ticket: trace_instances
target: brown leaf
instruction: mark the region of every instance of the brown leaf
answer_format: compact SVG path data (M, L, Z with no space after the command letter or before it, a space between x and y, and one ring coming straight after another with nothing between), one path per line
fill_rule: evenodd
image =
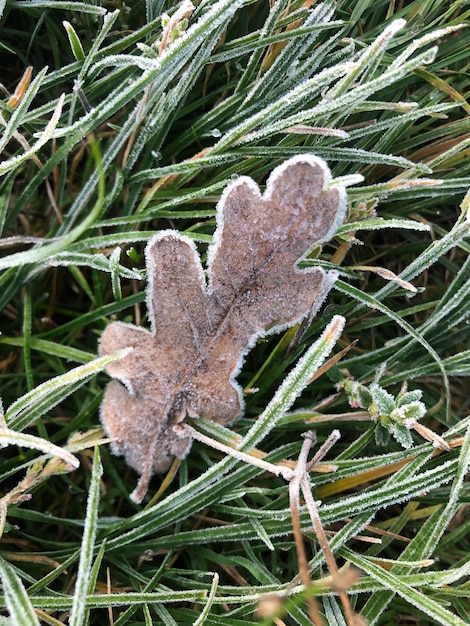
M306 155L291 158L272 172L263 195L250 177L240 177L226 188L217 206L217 227L208 254L208 278L207 283L194 242L174 230L164 231L149 241L146 250L148 277L147 302L151 331L129 324L114 322L107 327L101 339L100 351L103 356L130 345L134 348L130 355L108 366L108 373L123 383L113 381L108 385L102 405L102 420L108 435L114 439L113 452L124 455L128 464L142 475L132 498L139 502L145 495L152 472L166 471L174 456L185 457L192 441L176 434L172 428L188 416L200 416L223 424L232 422L243 410L242 390L235 380L245 356L259 337L287 328L320 307L336 277L334 272L325 273L321 268L298 269L295 263L320 242L330 238L344 217L346 198L345 189L323 190L332 177L326 163L318 157Z

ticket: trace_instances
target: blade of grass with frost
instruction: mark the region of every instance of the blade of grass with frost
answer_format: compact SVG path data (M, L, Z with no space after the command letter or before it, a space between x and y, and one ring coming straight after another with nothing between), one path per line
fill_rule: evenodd
M80 87L91 66L94 61L96 56L99 52L101 46L119 16L120 12L117 8L115 11L106 13L103 17L103 23L101 29L93 39L91 47L87 52L83 61L80 65L80 70L76 79L74 85ZM68 123L69 127L73 123L73 119L78 97L76 88L74 88L71 100L70 107L68 114Z
M371 218L356 222L349 222L340 226L336 231L335 236L347 235L353 231L364 230L380 230L388 228L421 231L430 231L431 229L429 225L414 220L393 218L387 219L378 217L376 218Z
M147 604L183 603L200 604L207 601L207 590L195 588L182 591L176 591L166 590L147 593L143 592L125 592L89 594L86 598L86 605L87 611L94 609L108 609L112 607L120 607L124 605L140 607ZM52 611L71 611L74 599L69 595L40 595L38 596L30 596L29 600L37 610ZM246 595L239 596L216 596L214 604L224 604L228 602L232 604L246 603ZM18 621L13 626L23 626L24 622Z
M219 579L219 575L216 573L214 573L210 592L208 597L199 617L195 621L192 626L202 626L205 622L209 614L212 605L214 601L216 596Z
M457 104L444 102L426 106L420 106L409 111L401 112L399 116L382 120L378 120L372 125L366 126L356 129L352 129L348 131L350 139L356 141L371 135L378 137L378 143L387 130L391 128L400 129L400 127L409 127L417 120L426 118L428 116L434 116L438 114L444 114L457 108ZM367 110L368 101L364 101L357 106L356 111ZM374 142L374 150L377 146Z
M60 458L68 465L72 468L77 468L80 464L78 459L64 449L51 443L44 439L31 435L16 432L9 429L0 428L0 449L9 445L15 445L20 447L24 447L41 451L51 456Z
M451 25L445 28L437 29L430 32L421 37L413 39L413 40L398 57L393 60L392 66L399 66L406 62L409 57L420 48L431 43L433 43L437 40L442 39L451 34L465 27L465 24L454 24L456 25Z
M68 361L73 361L84 364L89 362L96 358L96 354L58 343L34 337L30 337L29 347L31 350L35 350L41 353L59 357ZM6 345L22 347L24 346L24 339L20 337L0 337L0 345Z
M142 271L128 268L118 263L114 257L107 257L103 254L99 253L93 255L89 254L69 252L60 252L47 259L46 264L53 267L64 266L88 267L114 275L116 274L123 278L131 280L143 280ZM120 252L119 248L115 248Z
M411 170L414 175L431 174L432 170L424 163L415 163L405 158L373 151L364 150L359 148L326 147L318 146L315 150L316 156L323 156L326 160L340 161L344 161L350 164L358 164L389 165ZM302 152L300 147L297 152ZM309 146L309 150L313 149Z
M11 170L15 169L29 159L38 152L40 148L46 144L52 137L62 111L63 104L65 98L65 94L61 94L59 98L50 121L47 124L36 143L26 151L21 154L4 161L0 162L0 176Z
M300 146L288 147L280 145L267 148L255 146L251 148L241 148L235 152L227 152L215 155L208 155L196 160L189 160L174 164L141 171L132 176L131 180L136 182L159 178L175 174L189 174L194 175L205 168L220 167L238 161L241 156L279 158L286 159L297 154L312 153L312 146ZM430 169L424 163L415 163L403 157L352 148L325 147L318 145L314 150L316 155L322 157L326 160L345 161L349 164L383 164L395 166L405 169L411 169L415 174L431 173ZM421 226L424 224L415 222Z
M292 66L292 59L298 60L304 51L314 49L314 44L320 33L319 30L301 38L294 38L288 39L285 45L276 57L267 71L263 74L262 78L256 81L253 88L249 91L244 100L242 106L246 106L253 101L259 101L264 99L275 91L281 77L284 82L288 79ZM331 4L325 3L321 3L311 8L301 25L305 27L322 24L327 24L334 14L334 8ZM294 76L294 81L299 79Z
M70 47L74 56L76 60L81 62L85 60L85 55L83 47L80 39L71 23L65 20L62 23L67 35Z
M453 584L463 578L469 576L470 572L470 560L458 567L452 567L446 571L438 571L434 570L406 575L400 576L402 580L413 587L421 587L427 591L440 590L440 597L444 599L447 591L451 591L449 595L453 595L454 590L442 589L442 587ZM425 559L412 562L407 561L403 564L408 565L414 568L420 568L433 564L433 559L423 560ZM384 563L393 565L397 562L392 559L381 558L380 561Z
M41 626L32 603L22 582L11 565L2 559L0 559L0 574L3 584L3 591L6 605L12 625L28 624L28 626Z
M258 47L253 50L242 75L235 88L235 93L243 93L250 83L255 80L259 70L259 64L261 59L265 52L264 47ZM274 34L276 30L278 20L289 4L289 0L277 0L272 6L258 36L260 42L263 42L270 34Z
M375 185L364 186L362 189L365 194L360 198L366 200L375 197L387 199L392 196L394 200L404 201L424 198L428 200L432 198L438 198L443 197L448 198L453 195L461 195L468 190L470 183L470 177L465 178L429 179L424 179L405 180L397 182L382 183ZM458 230L464 232L462 239L468 236L468 228L462 228L463 224L460 224ZM355 199L353 195L350 199Z
M78 1L55 0L51 5L51 0L28 0L28 8L40 8L48 10L57 9L75 11L82 13L86 13L98 16L102 16L107 13L107 9L97 6L91 5L87 3Z
M372 65L372 69L376 70L389 44L396 34L405 27L406 23L405 19L397 19L387 26L379 36L361 53L354 69L341 80L337 84L328 95L329 98L336 98L344 94L353 83L357 81L362 73L367 81L367 77L366 71L370 71L370 65Z
M451 161L451 158L466 150L470 147L470 137L467 137L449 149L444 151L436 157L428 161L428 166L433 169L438 169L440 165L447 161Z
M470 560L467 560L467 562L460 566L452 567L447 571L438 571L426 573L422 578L425 580L427 585L430 586L443 587L454 583L464 577L470 576Z
M27 89L24 93L18 105L12 112L8 122L5 122L2 115L0 119L5 127L0 140L0 153L3 151L8 143L14 135L22 121L32 101L35 97L40 88L48 69L47 66L43 68L31 82Z
M178 163L142 170L131 176L131 182L140 182L161 178L175 174L194 174L208 168L217 167L222 167L240 159L240 154L237 152L227 152L220 155L208 155L197 159L189 160L185 160ZM288 155L293 157L293 153ZM212 210L212 215L215 213Z
M323 607L325 612L325 616L328 624L339 626L348 626L344 618L341 608L338 603L334 596L329 597L327 596L323 598Z
M5 420L9 428L16 430L23 430L31 421L39 406L42 412L46 412L86 382L90 377L103 370L111 363L127 355L132 350L127 348L105 357L98 358L91 362L71 370L65 374L53 378L40 385L17 400L9 407L5 414Z
M81 546L78 571L69 623L70 626L81 626L86 623L89 610L87 606L87 595L95 590L90 588L90 575L92 570L93 560L93 554L97 529L99 500L100 492L100 479L103 473L102 466L99 455L99 448L95 446L92 472L88 497L87 502L87 509L84 529Z
M268 405L245 436L242 443L238 449L246 451L254 447L267 436L282 416L292 405L308 384L314 374L329 355L340 336L344 327L345 319L337 314L330 322L320 337L306 352L299 360L295 368L289 373Z

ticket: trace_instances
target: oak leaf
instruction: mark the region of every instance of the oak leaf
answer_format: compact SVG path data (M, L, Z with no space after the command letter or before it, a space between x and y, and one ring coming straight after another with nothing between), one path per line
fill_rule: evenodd
M175 433L172 427L189 417L199 416L224 424L232 422L243 410L242 390L235 380L246 354L260 337L289 327L320 307L336 276L335 272L324 272L320 267L297 269L297 262L322 241L330 238L344 217L346 196L344 188L325 188L331 179L330 170L323 160L312 155L299 155L283 163L271 173L263 195L252 178L242 176L227 186L217 206L217 227L208 253L207 281L194 242L173 230L163 231L149 241L145 253L148 272L147 307L151 330L116 321L108 325L101 339L100 353L106 355L128 346L134 348L129 355L109 365L108 374L121 382L113 381L107 386L100 414L107 434L114 439L113 452L124 455L128 464L142 476L131 497L138 503L146 493L152 473L166 471L174 456L185 457L192 440Z

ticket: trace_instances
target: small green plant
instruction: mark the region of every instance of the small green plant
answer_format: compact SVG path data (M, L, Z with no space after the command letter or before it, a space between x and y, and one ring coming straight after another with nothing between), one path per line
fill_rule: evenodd
M423 394L421 390L407 391L405 385L395 397L379 385L375 383L368 387L356 381L346 378L339 386L347 394L350 406L354 408L363 408L367 410L371 420L377 423L375 430L375 437L377 445L388 445L390 434L405 448L411 448L414 443L410 430L415 429L427 439L443 450L450 450L448 444L440 437L418 422L427 414L426 406L421 400Z
M0 440L1 620L6 624L154 624L237 625L377 624L468 625L469 499L470 423L466 382L470 373L470 263L469 259L470 205L468 70L468 10L462 2L412 0L407 3L362 1L236 0L101 2L22 0L0 3L2 74L0 120L0 375L2 400ZM111 322L147 328L145 246L169 228L197 249L205 268L216 228L216 204L225 188L248 175L263 192L270 172L287 159L312 155L330 164L333 190L348 187L348 213L330 241L320 241L300 263L298 269L338 276L321 310L294 327L257 339L237 376L246 408L233 426L197 417L180 425L182 435L195 440L190 453L153 480L142 504L130 500L136 477L121 458L110 454L111 442L100 428L99 413L110 370L128 351L97 357L99 339Z

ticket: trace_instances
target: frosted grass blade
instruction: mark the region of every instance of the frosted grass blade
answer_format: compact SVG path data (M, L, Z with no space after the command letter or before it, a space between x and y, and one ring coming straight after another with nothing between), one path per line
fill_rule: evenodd
M93 553L96 536L98 517L98 511L100 491L100 480L102 473L102 467L99 455L99 448L95 446L93 465L87 504L87 510L84 530L82 538L78 571L73 600L73 604L69 622L70 626L81 626L88 621L87 616L88 612L87 603L88 594L94 590L90 590L90 578L93 562Z
M41 626L33 605L21 580L16 573L12 566L2 559L0 562L0 573L3 583L3 590L5 598L5 604L13 624L27 624L31 626Z

